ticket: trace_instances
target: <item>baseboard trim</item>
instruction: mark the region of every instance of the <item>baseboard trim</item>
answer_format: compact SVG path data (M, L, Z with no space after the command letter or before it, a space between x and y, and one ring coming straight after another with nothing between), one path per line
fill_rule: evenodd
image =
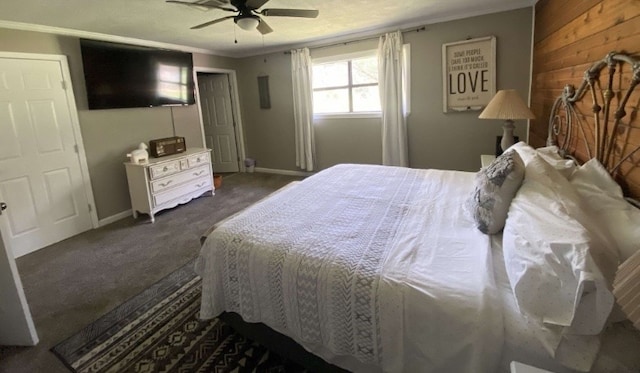
M44 248L45 246L44 247L32 248L20 250L16 249L13 250L13 255L15 259L39 250Z
M314 174L314 172L296 171L292 170L272 169L268 168L256 167L254 172L258 172L276 174L292 176L309 176Z
M101 227L112 223L125 218L131 216L133 210L129 209L113 215L99 220L99 227Z

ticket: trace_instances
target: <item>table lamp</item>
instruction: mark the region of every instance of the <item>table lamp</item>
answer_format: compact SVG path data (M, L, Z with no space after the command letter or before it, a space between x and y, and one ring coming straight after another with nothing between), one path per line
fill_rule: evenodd
M630 321L634 324L635 328L640 330L640 251L638 251L619 266L613 285L613 293L619 306Z
M503 151L515 143L513 134L514 126L513 121L519 119L535 119L535 116L520 97L515 89L509 89L507 90L499 90L479 116L480 119L504 119L505 123L503 126L503 134L501 142L501 147Z

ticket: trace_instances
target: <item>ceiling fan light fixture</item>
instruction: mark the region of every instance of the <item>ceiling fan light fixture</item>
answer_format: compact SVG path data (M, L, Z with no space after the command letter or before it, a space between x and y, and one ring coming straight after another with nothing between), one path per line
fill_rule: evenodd
M238 17L235 21L235 22L241 29L249 31L254 30L256 29L260 22L260 20L255 16L247 16L245 17Z

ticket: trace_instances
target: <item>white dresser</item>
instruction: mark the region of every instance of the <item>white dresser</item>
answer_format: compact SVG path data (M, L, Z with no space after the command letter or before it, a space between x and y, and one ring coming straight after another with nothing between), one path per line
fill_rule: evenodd
M133 217L137 218L139 212L149 214L152 224L155 220L154 215L159 211L175 207L180 204L186 203L206 192L214 194L213 179L213 173L210 158L210 149L200 148L189 148L185 152L160 158L150 158L148 163L140 164L125 162L126 171L133 213Z

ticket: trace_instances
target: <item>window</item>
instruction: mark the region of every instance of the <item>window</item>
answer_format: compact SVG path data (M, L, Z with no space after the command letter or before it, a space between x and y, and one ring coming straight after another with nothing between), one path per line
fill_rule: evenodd
M332 116L346 115L350 116L361 115L380 115L381 109L378 84L378 58L375 50L360 53L313 60L313 109L315 115ZM404 97L408 99L408 84L409 50L408 45L404 45L403 52L405 56L405 69L407 73L404 77L405 87Z
M316 63L313 64L313 96L314 114L359 113L381 112L378 88L378 68L377 57L374 52L365 56L355 58Z

